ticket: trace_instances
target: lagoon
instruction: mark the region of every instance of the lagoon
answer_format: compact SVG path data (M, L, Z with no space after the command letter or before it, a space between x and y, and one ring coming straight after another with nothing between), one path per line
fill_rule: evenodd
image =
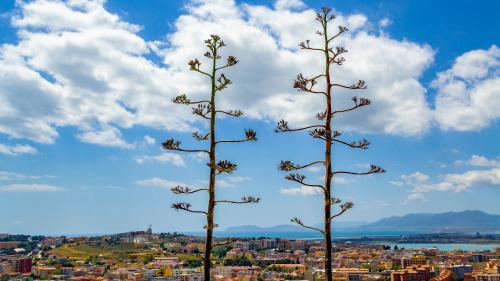
M384 244L393 248L396 244L400 249L403 248L408 249L437 248L438 250L445 251L459 250L470 251L493 250L500 248L500 244L460 244L454 243L450 244L436 243L438 244L418 243L402 243L394 244L388 243L390 244ZM385 243L380 243L383 244Z

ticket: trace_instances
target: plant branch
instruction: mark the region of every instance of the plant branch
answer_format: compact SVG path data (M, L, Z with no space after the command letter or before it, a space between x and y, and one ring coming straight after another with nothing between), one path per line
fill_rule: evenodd
M288 122L284 120L280 120L277 125L275 132L289 132L305 130L313 128L318 128L318 127L322 128L326 127L323 125L313 125L300 128L296 128L292 129L288 127Z
M208 213L204 211L192 210L191 207L192 205L189 203L182 202L180 203L175 203L170 206L178 211L180 210L189 212L194 213L202 214L207 215L208 215Z
M231 110L227 111L221 110L216 110L217 113L221 113L236 117L239 117L243 115L243 112L240 110Z
M306 41L300 43L299 46L302 49L307 50L311 50L325 52L325 50L323 49L318 48L310 47L310 40L306 40Z
M325 233L324 231L318 228L313 227L309 226L306 226L300 219L295 217L296 218L291 219L291 222L295 223L305 228L313 230L318 231L324 235Z
M216 68L216 71L222 69L226 68L227 67L233 66L239 62L234 56L230 56L227 59L227 61L226 65L225 65L221 67Z
M371 102L369 99L363 98L359 98L355 96L351 99L353 100L355 105L353 107L341 110L337 110L333 112L332 112L331 116L333 116L338 113L341 113L351 111L360 107L366 106L371 104Z
M225 242L217 243L213 244L212 248L213 246L213 248L223 246L230 244L231 244L238 241L238 239L231 239L233 240L229 240Z
M279 164L279 169L283 171L287 171L298 170L312 166L316 164L323 164L324 166L325 161L321 160L312 162L304 165L299 165L287 160L285 161L281 161L280 166Z
M343 87L341 88L352 89L365 89L367 88L366 83L364 80L359 80L357 83L349 86L344 85L340 84L333 83L332 86Z
M299 183L302 185L306 186L319 188L323 190L325 190L325 187L321 185L311 184L305 183L304 180L306 178L304 175L298 174L287 174L289 175L285 176L285 179Z
M200 152L209 153L209 151L200 149L183 149L178 146L182 143L180 141L176 141L173 139L167 139L166 141L162 143L162 147L167 150L179 151L186 152Z
M208 188L204 188L194 189L189 188L189 187L176 186L171 188L171 191L176 194L191 194L196 193L202 191L208 191Z
M364 139L363 139L359 141L353 141L349 143L338 139L333 138L332 141L343 144L352 148L354 148L367 149L370 144L368 140Z
M197 107L193 107L192 109L192 113L196 115L198 115L204 118L205 119L210 120L209 114L211 113L211 109L212 110L210 105L200 104L198 104Z
M370 174L383 173L387 171L378 166L374 165L370 165L370 170L366 172L360 172L342 171L334 171L332 174L332 175L339 174L360 175L368 175Z
M221 143L238 143L242 142L255 141L257 140L256 133L256 132L251 129L246 129L245 132L245 139L237 140L224 140L216 141L216 144Z
M242 196L241 201L224 200L220 200L214 201L217 203L215 204L222 203L239 204L243 204L258 203L260 200L260 198L253 197L251 196L246 196L248 197L243 197Z
M347 29L349 28L342 26L339 25L338 28L339 29L336 35L333 36L328 39L327 42L329 42L333 40L339 36L343 33L349 30Z
M172 103L173 102L177 104L183 104L188 105L204 103L208 103L211 101L205 100L197 101L193 101L186 96L188 95L183 94L182 95L176 96L176 97L172 99Z
M336 214L330 217L329 220L330 222L335 218L340 216L348 210L352 208L355 205L351 202L345 202L347 203L343 203L340 207L341 207L341 210Z

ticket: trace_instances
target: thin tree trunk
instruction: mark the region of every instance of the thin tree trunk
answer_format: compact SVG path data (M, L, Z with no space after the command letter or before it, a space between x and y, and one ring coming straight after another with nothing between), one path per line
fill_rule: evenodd
M324 188L325 186L324 199L324 212L325 228L324 232L325 236L326 251L325 256L325 265L326 281L332 281L332 251L331 228L331 186L332 174L331 151L332 138L331 121L332 106L331 103L331 94L330 61L328 49L329 47L327 29L327 21L324 19L324 36L325 44L324 48L325 56L325 84L326 100L326 110L325 135L326 139L325 146L325 181Z
M214 219L215 197L215 185L216 169L215 148L216 144L215 135L215 119L216 115L215 100L215 90L216 92L215 83L216 61L217 54L215 50L214 54L213 61L211 85L211 97L210 104L211 108L210 131L210 151L209 155L210 161L209 197L207 216L207 228L205 249L204 266L204 280L209 281L211 277L210 270L211 272L211 255L213 235Z

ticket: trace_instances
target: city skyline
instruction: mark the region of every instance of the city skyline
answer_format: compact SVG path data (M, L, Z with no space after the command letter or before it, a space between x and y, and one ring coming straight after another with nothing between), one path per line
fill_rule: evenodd
M337 92L341 108L353 94L371 99L373 104L370 108L338 121L349 139L367 138L373 144L368 151L358 152L339 147L334 150L334 166L355 170L365 170L369 162L382 166L389 172L375 177L340 177L334 184L334 196L355 202L355 207L342 217L342 221L373 221L388 216L422 212L433 213L476 209L500 215L500 151L499 147L500 67L499 30L495 29L497 2L477 6L462 0L451 10L445 2L433 3L432 10L419 0L402 3L370 1L359 3L344 1L158 1L146 6L141 1L95 0L78 1L36 0L31 1L5 1L0 4L0 158L0 233L55 234L117 233L144 228L151 223L159 231L200 231L203 218L177 212L169 207L180 199L168 189L176 184L203 185L207 174L204 157L161 151L161 142L170 137L183 141L186 146L197 145L191 138L191 130L205 128L191 117L190 110L173 104L170 99L182 93L195 97L206 94L197 77L188 71L187 61L202 57L203 40L211 34L219 34L227 44L224 55L234 55L241 61L230 73L234 83L220 102L230 109L242 109L247 114L238 120L220 119L220 130L222 137L238 137L243 129L255 128L260 141L222 149L219 156L239 163L237 172L218 180L219 193L232 199L248 193L263 198L257 206L220 207L220 228L247 224L269 226L289 223L290 217L299 216L311 223L319 223L321 196L314 190L286 182L277 167L281 159L303 162L317 155L319 143L310 140L306 133L283 136L274 132L276 122L282 118L304 125L318 108L314 100L305 102L292 86L294 77L315 59L297 49L299 43L315 33L306 23L314 19L314 10L325 4L331 5L338 15L337 21L348 26L351 31L342 43L349 49L343 71L333 74L347 84L364 78L369 89L357 93ZM311 168L306 174L310 180L322 180L317 170ZM296 150L291 160L289 153L290 148Z

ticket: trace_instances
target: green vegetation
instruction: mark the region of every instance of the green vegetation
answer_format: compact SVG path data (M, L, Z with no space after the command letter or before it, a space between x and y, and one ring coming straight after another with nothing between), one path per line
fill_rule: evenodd
M95 257L109 258L119 260L140 260L142 261L156 254L156 255L160 254L159 252L136 245L132 244L106 245L108 244L98 246L83 244L66 244L62 246L51 250L51 253L58 257L58 258L67 257L71 259L77 259L86 260Z

